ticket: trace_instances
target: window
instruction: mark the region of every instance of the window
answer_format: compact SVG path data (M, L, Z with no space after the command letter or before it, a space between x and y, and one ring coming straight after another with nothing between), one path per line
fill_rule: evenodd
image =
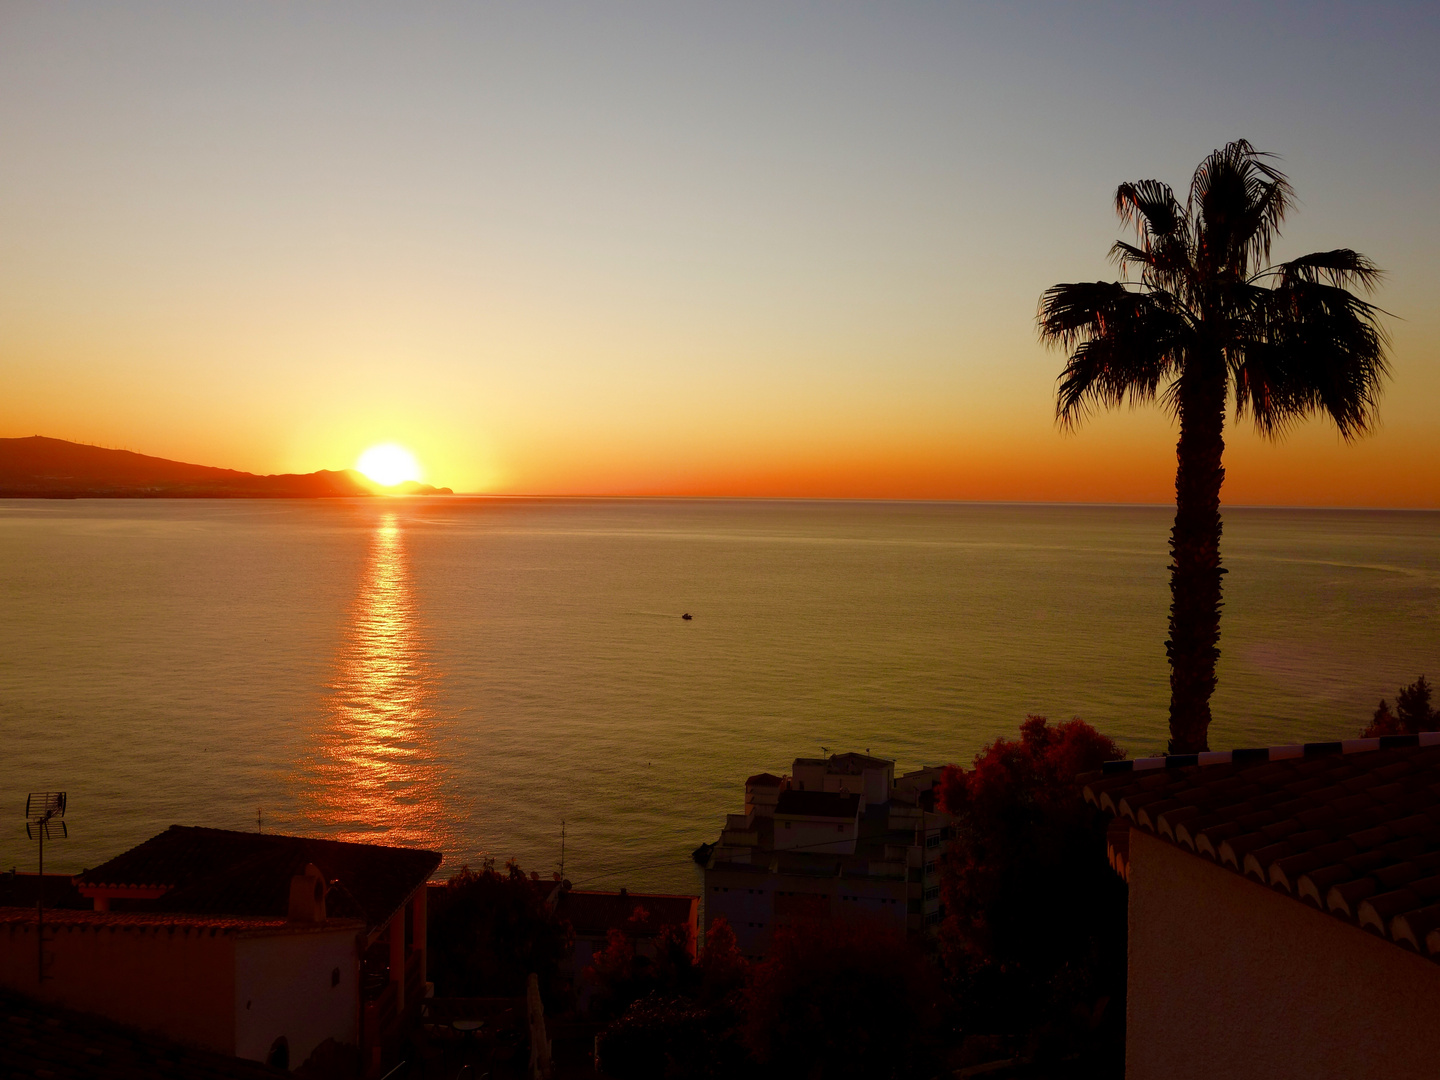
M837 824L836 829L837 827L837 832L842 832L843 834L844 828L844 824Z
M940 837L938 833L930 835L927 835L925 842L926 849L938 848L940 841Z
M925 889L924 892L924 899L928 901L938 898L940 891L939 886L933 886Z

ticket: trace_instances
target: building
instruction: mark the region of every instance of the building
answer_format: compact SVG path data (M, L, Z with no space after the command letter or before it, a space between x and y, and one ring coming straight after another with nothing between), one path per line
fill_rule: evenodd
M299 837L175 826L72 880L92 909L46 911L45 980L38 980L37 912L32 908L0 908L0 985L63 1007L90 1013L206 1049L288 1067L299 1065L324 1041L361 1046L374 1066L405 1009L425 994L426 882L442 860L436 852Z
M1237 1078L1433 1078L1440 1068L1440 814L1440 733L1115 762L1085 783L1084 798L1116 817L1110 829L1110 862L1130 883L1126 1075L1135 1080Z
M178 1043L88 1014L64 1009L0 989L0 1077L51 1077L57 1080L105 1080L174 1077L189 1080L280 1080L287 1074L259 1063Z
M796 758L788 775L761 773L746 779L743 813L728 815L724 830L710 854L704 871L705 927L724 916L734 930L742 953L756 959L767 953L775 927L798 919L866 917L903 934L919 935L940 921L939 860L949 837L950 816L935 811L935 787L943 771L936 766L896 778L893 761L848 752L825 758Z

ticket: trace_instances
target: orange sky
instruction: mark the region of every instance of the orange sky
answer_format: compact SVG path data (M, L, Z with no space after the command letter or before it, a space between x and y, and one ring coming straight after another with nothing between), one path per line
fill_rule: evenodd
M1068 435L1053 426L1054 379L1063 359L1035 341L1034 304L1050 283L1113 276L1104 254L1119 233L1110 208L1116 182L1155 175L1180 185L1210 148L1238 135L1281 153L1302 201L1275 255L1354 245L1390 271L1379 301L1394 314L1394 373L1376 435L1348 448L1316 420L1275 446L1237 429L1228 438L1226 503L1440 507L1440 307L1433 274L1440 251L1437 20L1410 4L1306 17L1237 5L1224 20L1162 5L1140 23L1122 5L1034 12L856 6L833 12L770 5L484 8L441 2L418 14L368 2L333 10L156 3L148 19L23 1L0 8L0 386L0 436L43 434L260 472L347 467L371 444L394 441L413 449L432 483L478 492L1164 502L1172 498L1174 430L1157 410L1109 414ZM1194 58L1161 47L1181 33Z

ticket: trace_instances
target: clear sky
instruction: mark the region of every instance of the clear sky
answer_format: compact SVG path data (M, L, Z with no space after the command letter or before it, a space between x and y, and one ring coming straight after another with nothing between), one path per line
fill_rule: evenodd
M1174 431L1158 410L1109 414L1068 435L1053 426L1054 383L1063 357L1038 345L1033 322L1039 293L1053 282L1109 277L1115 184L1152 175L1182 187L1207 151L1238 136L1279 155L1301 197L1276 256L1352 245L1390 272L1378 301L1394 314L1394 371L1378 434L1351 448L1314 420L1276 446L1232 428L1225 499L1232 503L1440 506L1440 6L1433 3L661 3L65 2L0 1L0 436L44 434L262 472L345 467L378 441L410 447L434 484L504 493L788 495L1167 502L1173 495Z

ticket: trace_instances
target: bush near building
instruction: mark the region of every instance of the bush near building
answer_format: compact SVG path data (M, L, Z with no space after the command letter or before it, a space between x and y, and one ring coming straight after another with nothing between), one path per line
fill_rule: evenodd
M867 920L830 920L797 923L777 931L771 953L755 967L746 998L745 1040L763 1075L823 1077L827 1080L895 1080L936 1075L942 1059L946 1017L945 994L937 970L916 947L893 931Z
M740 1075L750 1070L749 1056L742 1042L741 1025L745 1011L744 992L751 968L739 950L733 930L723 918L711 925L697 962L692 962L677 935L664 935L654 962L638 957L622 932L612 932L611 941L585 975L597 986L595 1006L616 1016L599 1037L597 1047L605 1075L621 1080L658 1080L667 1076L705 1080Z
M547 992L556 985L560 962L570 949L569 928L545 902L542 884L535 875L526 875L513 860L497 871L493 860L486 860L479 871L464 867L447 881L444 889L431 892L429 920L429 971L439 997L523 996L529 973L536 973Z
M940 949L965 1030L977 1035L1009 1037L1010 1045L1070 1054L1095 1038L1094 1030L1108 1019L1111 1037L1122 1032L1126 945L1126 889L1108 866L1105 853L1106 820L1082 800L1075 777L1124 755L1119 746L1079 719L1051 726L1045 717L1028 716L1017 739L998 739L977 755L972 769L949 768L940 793L946 810L956 816L953 842L942 866L942 887L947 913L941 926Z

